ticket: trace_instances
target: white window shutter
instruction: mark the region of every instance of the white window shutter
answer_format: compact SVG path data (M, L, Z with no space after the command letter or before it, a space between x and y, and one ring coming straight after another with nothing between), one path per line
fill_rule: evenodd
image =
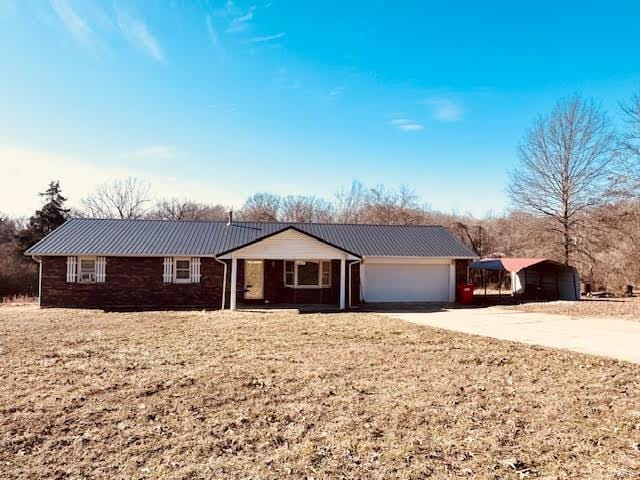
M66 281L70 283L76 282L77 261L77 257L73 256L68 256L67 259L67 268Z
M201 265L201 261L199 257L191 258L190 267L190 279L191 283L199 283L201 276L200 269Z
M104 257L97 257L96 262L96 282L101 283L105 282L106 278L106 258Z
M171 257L164 257L164 262L163 279L164 283L171 283L173 279L173 258Z

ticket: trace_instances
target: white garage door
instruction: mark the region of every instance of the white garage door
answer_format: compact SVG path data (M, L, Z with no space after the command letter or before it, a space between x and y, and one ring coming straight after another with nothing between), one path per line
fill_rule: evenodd
M449 280L450 264L380 264L370 263L365 265L364 292L364 299L368 302L447 302L449 298Z

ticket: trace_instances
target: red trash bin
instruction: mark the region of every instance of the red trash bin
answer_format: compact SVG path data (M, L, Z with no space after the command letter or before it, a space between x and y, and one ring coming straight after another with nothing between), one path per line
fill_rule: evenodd
M458 287L458 300L460 304L465 305L473 305L473 298L474 288L473 284L459 284Z

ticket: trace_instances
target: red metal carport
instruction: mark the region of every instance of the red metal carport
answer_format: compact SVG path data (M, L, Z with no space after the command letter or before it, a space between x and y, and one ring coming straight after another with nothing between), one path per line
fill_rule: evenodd
M522 258L506 257L504 258L487 258L475 261L469 265L469 269L504 272L508 272L511 277L511 285L512 295L521 296L526 299L547 300L580 300L579 277L576 268L545 258Z

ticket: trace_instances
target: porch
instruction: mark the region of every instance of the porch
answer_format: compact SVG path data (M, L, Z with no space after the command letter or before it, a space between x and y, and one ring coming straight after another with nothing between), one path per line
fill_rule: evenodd
M358 277L356 281L359 285L359 268L344 259L259 259L233 258L230 264L230 285L236 285L230 291L229 307L233 310L240 308L273 306L320 305L333 308L345 309L353 304L353 289L348 288L353 282L354 275Z
M229 308L234 311L238 308L293 305L322 305L331 306L343 310L360 300L359 266L360 257L298 230L292 226L249 245L221 254L218 258L225 262L229 280L223 283L228 287Z

